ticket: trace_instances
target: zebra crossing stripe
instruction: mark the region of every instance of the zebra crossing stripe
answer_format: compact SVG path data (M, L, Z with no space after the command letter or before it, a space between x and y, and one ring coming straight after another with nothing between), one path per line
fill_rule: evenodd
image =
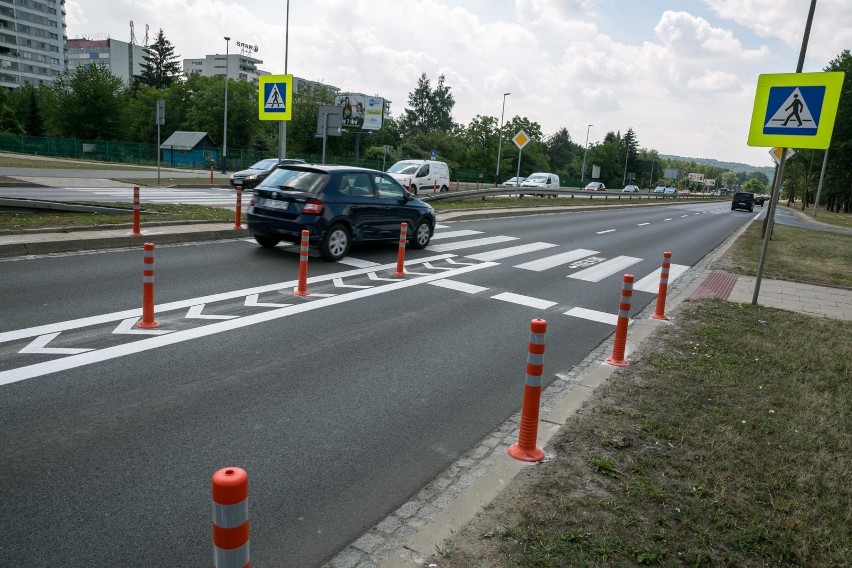
M551 248L558 245L542 242L535 242L529 244L506 248L473 255L467 255L466 258L482 261L491 261L545 249Z
M507 292L493 296L492 298L507 302L544 310L549 308L557 304L556 302L549 301L527 296Z
M482 234L482 231L470 230L456 230L458 231L437 232L432 236L432 240L439 240L443 239L463 237L475 235ZM436 225L436 230L438 227Z
M567 277L592 282L597 282L641 261L643 259L627 256L619 256L570 275Z
M517 268L539 272L558 266L572 262L591 255L598 254L598 251L579 248L563 253L524 263L514 266Z
M618 316L615 314L582 308L576 307L564 313L566 315L607 324L612 325L617 325Z
M466 283L448 279L443 280L437 280L428 283L432 285L462 292L473 294L488 290L488 288Z
M661 268L657 268L655 271L635 283L632 289L656 294L659 290ZM677 278L687 271L691 267L672 263L669 270L668 286Z
M427 250L434 252L443 252L490 245L508 241L519 240L519 238L515 237L499 235L500 236L490 237L437 245L430 245Z

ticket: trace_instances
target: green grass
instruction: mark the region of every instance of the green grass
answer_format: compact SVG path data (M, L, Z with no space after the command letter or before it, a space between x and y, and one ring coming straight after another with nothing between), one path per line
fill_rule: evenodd
M101 162L55 158L35 158L28 156L18 156L6 155L0 157L0 167L33 168L79 169L106 170L146 170L151 169L145 167Z
M847 288L852 288L852 236L810 230L775 224L763 272L763 278L784 280ZM761 237L761 223L757 222L752 224L730 249L726 253L718 265L728 271L745 275L756 275L763 244Z
M715 300L688 301L679 314L678 325L665 328L647 353L597 391L593 403L572 418L550 445L554 459L534 469L507 507L516 509L514 521L484 516L483 525L504 527L489 539L451 540L455 555L436 563L443 568L457 568L478 565L519 567L628 566L849 566L852 555L852 458L852 323Z
M132 223L132 208L125 203L88 203L96 206L126 208L126 212L121 213L109 212L97 213L81 212L51 211L27 212L7 210L0 210L0 231L17 233L36 228L64 230L84 228L102 227ZM194 205L145 204L140 211L140 219L143 225L149 222L176 221L192 221L225 222L234 220L234 211L228 208L217 208Z

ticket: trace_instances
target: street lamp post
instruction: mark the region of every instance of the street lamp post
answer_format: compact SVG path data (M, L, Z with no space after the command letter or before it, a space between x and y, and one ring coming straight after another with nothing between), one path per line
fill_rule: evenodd
M588 146L589 131L593 124L589 124L587 128L587 133L585 145L584 150L584 154L582 166L581 171L581 185L583 184L585 171L586 157Z
M223 138L222 167L222 172L223 174L227 172L227 130L228 122L227 118L228 114L228 75L229 53L229 42L230 38L228 36L224 36L226 43L225 77L224 102L224 115Z
M503 101L499 134L497 165L495 177L495 186L499 185L499 176L501 155L502 145L502 132L505 110L506 97L512 93L503 93Z

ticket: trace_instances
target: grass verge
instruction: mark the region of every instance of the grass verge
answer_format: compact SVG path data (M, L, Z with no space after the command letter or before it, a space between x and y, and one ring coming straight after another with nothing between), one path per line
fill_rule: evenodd
M35 229L52 229L64 230L87 227L98 227L132 223L132 208L128 208L126 203L86 203L102 207L126 208L126 212L119 213L111 212L80 212L43 210L35 212L8 210L0 210L0 231L19 232ZM159 221L196 221L219 222L234 221L234 212L230 209L184 204L145 204L141 210L141 216L144 222Z
M434 563L442 568L680 565L697 566L848 566L852 553L852 491L848 482L852 473L852 356L852 323L715 300L684 302L676 326L668 326L638 355L631 367L619 371L563 429L548 449L555 454L549 462L524 470L509 489L475 521L443 546L453 555L437 554Z
M775 223L762 277L829 286L852 288L852 236L797 228ZM737 274L756 275L763 243L761 236L761 222L754 222L714 266Z

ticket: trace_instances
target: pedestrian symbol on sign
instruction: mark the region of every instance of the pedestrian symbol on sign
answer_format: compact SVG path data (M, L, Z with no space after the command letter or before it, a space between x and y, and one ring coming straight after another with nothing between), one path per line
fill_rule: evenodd
M286 89L286 86L282 84L280 85L276 83L269 83L265 85L265 97L264 112L285 112L286 110L285 98L280 89Z
M769 103L767 107L767 118L763 130L765 134L783 134L809 136L815 135L818 129L820 116L825 95L825 86L802 87L771 87L769 95Z

